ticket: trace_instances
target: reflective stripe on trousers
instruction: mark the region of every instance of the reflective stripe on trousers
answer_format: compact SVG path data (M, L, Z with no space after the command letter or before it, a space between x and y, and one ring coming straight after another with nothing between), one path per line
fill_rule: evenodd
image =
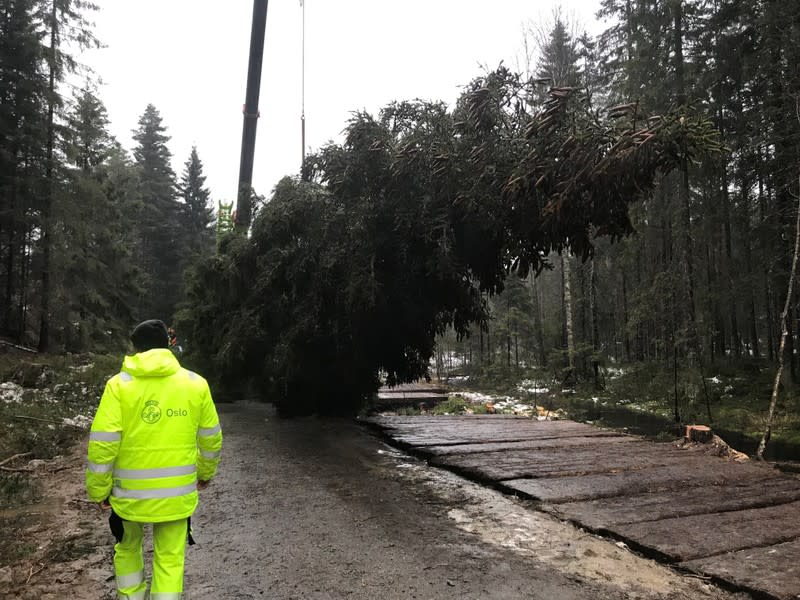
M140 569L140 571L126 575L120 575L116 576L117 589L130 588L134 588L144 582L144 571Z

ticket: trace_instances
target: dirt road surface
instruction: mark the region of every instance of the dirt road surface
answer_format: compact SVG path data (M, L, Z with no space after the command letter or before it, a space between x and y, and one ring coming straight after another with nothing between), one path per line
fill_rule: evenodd
M353 422L316 419L278 420L262 405L240 404L219 407L225 439L220 475L201 496L201 507L192 519L198 544L187 551L186 600L299 599L522 599L571 600L576 599L741 600L750 596L725 592L704 581L683 576L610 541L599 539L535 510L533 506L430 467L393 449ZM81 539L84 546L93 540L98 547L77 559L35 563L5 577L16 582L11 598L113 598L110 537L101 514L79 502L83 475L78 465L59 474L64 477L51 492L65 497L59 519L67 529L78 529L76 521L94 528ZM30 535L45 535L48 528L41 528Z

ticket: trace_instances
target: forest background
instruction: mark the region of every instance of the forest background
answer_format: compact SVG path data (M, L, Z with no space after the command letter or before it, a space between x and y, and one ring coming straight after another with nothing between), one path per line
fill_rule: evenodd
M563 17L529 33L522 75L503 68L479 75L452 109L437 103L396 103L376 117L355 113L341 145L332 144L309 157L301 176L282 180L269 202L259 201L250 238L223 236L216 254L212 204L197 153L193 151L180 178L170 168L169 136L156 107L145 107L130 154L111 137L102 101L90 79L78 90L66 82L81 70L79 49L98 45L89 23L92 4L77 0L5 0L0 8L0 332L5 340L49 352L116 352L123 349L132 323L151 316L175 323L192 358L228 396L256 391L278 398L288 413L347 411L369 398L381 379L407 380L448 364L479 387L514 390L523 379L569 388L585 386L589 400L609 395L676 419L711 418L748 434L761 430L780 344L781 324L795 238L794 219L800 186L800 5L773 1L668 1L604 0L600 14L612 25L596 39L576 31ZM599 230L595 221L526 257L489 254L486 274L476 267L495 231L514 230L519 214L503 212L501 174L516 160L521 132L548 107L548 87L571 88L570 125L585 133L602 119L636 131L653 115L669 115L686 107L709 118L726 150L677 161L672 170L635 180L623 200L634 234L621 237ZM461 157L440 149L416 162L404 156L403 188L375 184L422 132L439 131L438 143L455 132L484 88L498 109L474 146L487 154L447 168L450 175L469 182L469 215L482 225L463 241L453 237L453 201L436 204L426 190L438 156ZM798 291L792 292L785 352L787 366L777 435L788 441L798 435L796 383L800 377ZM389 267L378 262L389 255L403 258ZM576 249L575 240L585 233L591 244Z

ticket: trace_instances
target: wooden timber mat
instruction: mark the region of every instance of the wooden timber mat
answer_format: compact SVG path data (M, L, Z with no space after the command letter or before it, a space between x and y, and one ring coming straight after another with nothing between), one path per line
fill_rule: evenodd
M590 531L624 541L634 549L683 570L706 576L728 587L747 591L757 597L787 600L800 598L800 479L756 462L739 463L715 456L567 420L543 421L527 418L492 415L442 416L375 417L362 420L379 431L393 444L427 460L432 465L453 471L470 479L541 503L541 508Z

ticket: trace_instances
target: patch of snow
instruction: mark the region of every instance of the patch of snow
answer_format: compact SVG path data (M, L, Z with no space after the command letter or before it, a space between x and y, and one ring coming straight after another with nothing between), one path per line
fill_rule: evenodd
M621 368L615 367L606 367L606 371L608 374L610 379L615 379L620 377L625 374L625 370Z
M22 402L23 392L23 387L11 382L0 383L0 400L5 404L18 404Z
M471 376L454 376L456 377L451 377L448 379L452 382L456 382L456 383L469 381L470 377Z
M65 418L61 421L66 425L87 429L91 426L92 420L91 418L85 415L79 414L72 418Z
M718 375L708 379L710 382L715 384L719 384L722 382Z
M518 391L525 393L538 394L545 394L550 392L549 388L545 387L541 382L530 380L524 380L517 386Z
M506 400L503 400L494 404L495 411L500 412L510 412L513 414L523 416L530 416L534 410L530 405L522 404L515 400L511 399Z
M453 395L459 396L470 402L474 404L483 404L489 402L494 402L509 399L505 398L501 399L497 397L479 393L475 392L459 392Z

